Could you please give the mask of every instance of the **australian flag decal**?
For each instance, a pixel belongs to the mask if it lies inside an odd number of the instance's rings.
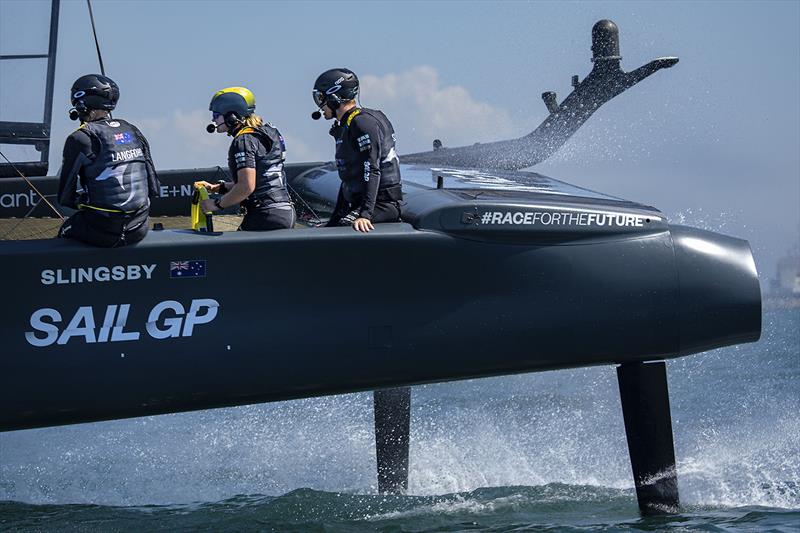
[[[124,132],[122,133],[114,134],[115,144],[130,144],[133,140],[133,135],[129,132]]]
[[[188,261],[174,261],[170,262],[170,278],[174,279],[181,278],[192,278],[205,277],[206,273],[206,260],[192,260]]]

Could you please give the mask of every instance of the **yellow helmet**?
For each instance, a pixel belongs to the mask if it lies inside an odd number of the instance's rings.
[[[252,92],[246,88],[242,87],[228,87],[216,92],[212,98],[209,108],[212,112],[225,116],[229,113],[234,113],[239,119],[247,117],[253,114],[256,106],[254,96]]]

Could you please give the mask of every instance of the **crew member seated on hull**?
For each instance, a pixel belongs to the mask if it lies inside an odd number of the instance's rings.
[[[196,183],[206,187],[208,191],[222,194],[218,199],[201,201],[204,212],[214,212],[238,204],[246,211],[239,229],[245,231],[259,231],[292,228],[296,219],[295,211],[287,187],[287,178],[284,170],[285,148],[283,139],[279,132],[272,124],[264,122],[255,112],[255,98],[251,91],[243,87],[229,87],[215,93],[209,107],[212,114],[212,122],[206,130],[212,132],[226,133],[233,138],[228,152],[228,164],[233,181],[214,184],[202,181]]]
[[[81,77],[72,85],[70,119],[80,119],[82,125],[65,140],[59,184],[59,201],[63,206],[79,210],[63,223],[59,231],[59,237],[78,240],[99,247],[115,247],[133,244],[142,240],[147,233],[150,198],[158,195],[160,186],[147,141],[137,127],[122,119],[112,118],[110,112],[115,108],[119,98],[119,89],[116,83],[106,76],[92,74]]]
[[[336,142],[335,157],[341,184],[335,208],[328,226],[342,226],[351,225],[357,231],[368,232],[374,228],[373,223],[400,222],[402,196],[399,160],[395,150],[395,134],[392,124],[381,111],[358,107],[355,100],[359,92],[359,80],[353,72],[343,67],[325,71],[317,78],[312,93],[314,101],[327,121],[336,118],[330,131]]]

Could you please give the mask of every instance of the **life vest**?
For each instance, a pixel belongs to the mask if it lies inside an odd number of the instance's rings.
[[[86,201],[80,204],[78,208],[87,208],[105,211],[130,213],[135,212],[149,205],[148,170],[145,148],[145,142],[137,128],[122,119],[109,118],[103,120],[84,123],[80,129],[93,138],[93,146],[99,146],[99,151],[94,155],[94,159],[79,169],[86,195]]]
[[[376,201],[402,201],[401,177],[398,157],[395,148],[395,133],[393,127],[384,113],[378,110],[363,108],[357,108],[344,117],[344,121],[333,136],[337,139],[336,156],[340,178],[343,183],[343,192],[347,200],[352,203],[359,203],[366,187],[364,176],[367,170],[360,162],[363,157],[360,147],[360,140],[355,135],[350,126],[355,118],[360,115],[368,116],[377,123],[381,133],[380,152],[380,179]]]
[[[255,190],[241,203],[246,208],[256,208],[278,203],[292,203],[287,187],[287,179],[284,168],[285,154],[285,145],[283,139],[278,130],[269,124],[265,124],[257,128],[244,127],[236,133],[229,154],[229,166],[234,183],[238,181],[235,153],[238,149],[236,139],[243,135],[254,135],[266,149],[266,153],[256,153],[256,177]]]

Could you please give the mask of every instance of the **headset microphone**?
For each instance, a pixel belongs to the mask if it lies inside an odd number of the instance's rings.
[[[69,111],[69,116],[70,120],[76,120],[79,118],[79,114],[77,110],[75,108],[71,108]]]
[[[315,111],[311,114],[311,118],[314,120],[319,120],[322,116],[321,112],[319,111]]]
[[[218,127],[216,123],[212,122],[206,126],[206,131],[209,133],[214,133]]]

